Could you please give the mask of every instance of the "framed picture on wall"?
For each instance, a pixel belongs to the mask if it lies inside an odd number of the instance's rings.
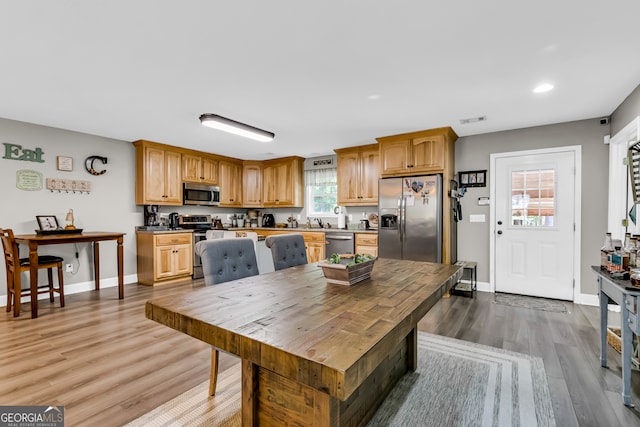
[[[475,171],[464,171],[458,172],[459,180],[461,186],[466,187],[486,187],[486,170],[479,170]]]

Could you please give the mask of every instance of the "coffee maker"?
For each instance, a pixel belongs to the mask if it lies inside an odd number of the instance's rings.
[[[144,205],[144,226],[159,226],[159,209],[158,205]]]

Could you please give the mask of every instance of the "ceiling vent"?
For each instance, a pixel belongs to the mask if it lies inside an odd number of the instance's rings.
[[[464,125],[467,124],[475,123],[479,122],[483,122],[487,120],[487,117],[485,116],[480,116],[478,117],[468,118],[464,119],[460,119],[460,123]]]
[[[305,159],[304,164],[304,170],[313,170],[335,168],[336,166],[336,155],[330,155],[328,156],[317,157],[309,158]]]

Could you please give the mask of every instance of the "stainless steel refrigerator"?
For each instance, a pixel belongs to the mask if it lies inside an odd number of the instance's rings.
[[[435,262],[442,263],[442,175],[425,175],[419,176],[396,178],[384,178],[379,180],[379,227],[378,256],[388,258]]]

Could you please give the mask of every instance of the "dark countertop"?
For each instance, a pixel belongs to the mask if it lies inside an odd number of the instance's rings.
[[[245,227],[229,228],[230,231],[238,230],[255,231],[265,230],[272,231],[287,231],[292,233],[299,232],[316,232],[335,233],[340,232],[378,234],[378,229],[349,229],[327,228],[314,227],[308,228],[302,226],[293,228],[286,227],[282,228],[274,227],[265,227],[249,228]]]

